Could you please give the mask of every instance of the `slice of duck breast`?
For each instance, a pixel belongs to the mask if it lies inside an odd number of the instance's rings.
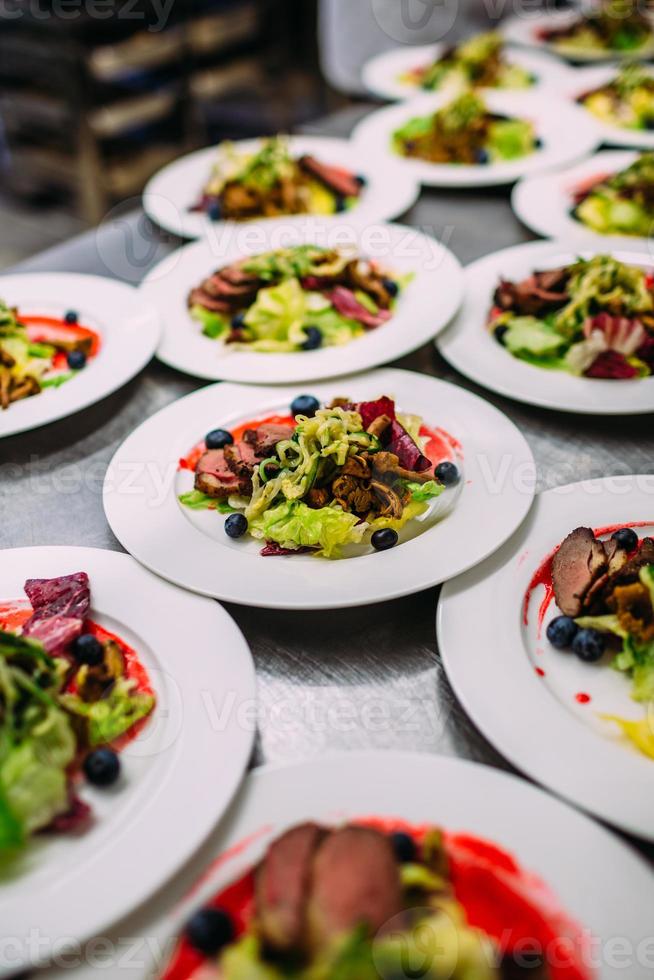
[[[294,427],[287,425],[276,423],[264,423],[256,429],[247,429],[244,434],[244,439],[247,444],[252,447],[256,456],[261,459],[272,456],[278,442],[291,438],[294,431]]]
[[[325,833],[324,829],[313,823],[305,823],[291,829],[272,843],[256,873],[255,886],[255,910],[260,933],[266,945],[280,952],[303,947],[305,932],[305,913],[310,885],[312,861],[316,850]]]
[[[233,472],[227,462],[223,448],[215,450],[209,450],[202,454],[196,467],[195,484],[195,489],[218,499],[223,499],[232,494],[247,493],[250,486],[249,477],[246,479]]]
[[[552,578],[555,597],[558,606],[565,615],[575,617],[580,615],[584,600],[596,580],[606,572],[607,560],[603,544],[597,539],[590,528],[581,527],[572,531],[564,540],[554,556],[552,566]]]
[[[399,867],[389,838],[376,830],[353,826],[347,826],[332,833],[323,840],[315,854],[308,911],[309,943],[314,950],[320,950],[333,939],[361,925],[365,925],[373,936],[387,923],[402,911],[402,894]]]

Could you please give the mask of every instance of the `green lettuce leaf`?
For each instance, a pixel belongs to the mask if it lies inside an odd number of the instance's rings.
[[[296,345],[303,342],[305,338],[302,329],[306,311],[306,297],[298,279],[290,278],[277,285],[259,290],[256,301],[245,314],[245,323],[255,340],[284,342]]]
[[[91,747],[110,743],[129,730],[140,720],[148,715],[154,706],[154,696],[134,691],[134,682],[121,677],[116,682],[107,696],[95,702],[85,702],[78,695],[68,694],[61,695],[61,701],[66,710],[75,716],[88,720],[88,741]]]
[[[191,317],[202,325],[202,333],[210,339],[215,339],[219,337],[229,329],[230,323],[228,319],[219,313],[210,311],[199,305],[194,305],[190,311]]]
[[[445,490],[444,485],[431,480],[423,484],[415,482],[408,482],[407,487],[411,492],[413,501],[422,502],[432,499],[440,495]]]
[[[179,495],[179,502],[184,506],[194,510],[215,510],[220,513],[230,513],[236,510],[225,500],[212,497],[198,490],[192,490]]]
[[[317,548],[324,557],[330,558],[337,557],[343,545],[360,542],[367,527],[359,522],[356,516],[336,508],[326,507],[315,509],[310,508],[301,501],[287,501],[250,520],[249,528],[252,536],[274,542],[285,548],[296,549],[300,547]]]

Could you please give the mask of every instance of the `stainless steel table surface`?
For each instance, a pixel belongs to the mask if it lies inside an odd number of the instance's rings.
[[[475,728],[453,695],[440,662],[435,635],[436,588],[403,599],[348,611],[295,613],[227,606],[251,645],[259,678],[262,719],[253,762],[286,762],[337,749],[390,748],[455,755],[511,769]],[[105,469],[116,448],[144,418],[203,384],[153,361],[139,377],[103,402],[56,424],[0,442],[0,541],[3,547],[56,544],[81,545],[121,550],[105,521],[100,493]],[[451,380],[478,393],[503,410],[525,433],[537,460],[539,489],[589,477],[654,471],[654,436],[650,417],[621,418],[581,417],[527,407],[477,388],[448,367],[430,344],[395,365]],[[17,271],[70,271],[95,273],[137,282],[154,263],[179,243],[152,226],[134,201],[131,210],[114,212],[97,231],[90,232],[24,262]],[[425,191],[404,221],[427,229],[446,242],[464,264],[496,249],[526,241],[531,238],[510,210],[508,189],[464,191]],[[307,128],[309,132],[345,136],[363,109],[347,110]]]

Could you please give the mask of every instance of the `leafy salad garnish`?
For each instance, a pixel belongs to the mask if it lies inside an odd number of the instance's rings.
[[[496,289],[488,323],[490,332],[513,356],[539,367],[560,370],[579,376],[619,380],[649,376],[654,369],[654,293],[651,275],[638,266],[625,263],[609,255],[598,255],[589,259],[581,258],[569,266],[537,272],[518,282],[502,280]]]
[[[518,159],[536,150],[539,145],[539,140],[531,122],[492,113],[487,108],[482,98],[472,92],[465,92],[430,116],[414,117],[393,133],[392,142],[394,150],[402,156],[426,160],[433,163],[484,164]]]
[[[574,18],[567,26],[546,29],[541,32],[541,38],[562,52],[572,56],[576,53],[613,52],[636,52],[652,42],[652,25],[647,15],[634,0],[601,0],[591,11]]]
[[[321,347],[343,345],[390,320],[398,297],[411,277],[394,275],[375,261],[361,258],[354,249],[325,248],[315,245],[301,245],[248,257],[216,271],[188,295],[190,315],[201,324],[204,335],[238,348],[270,353],[316,350]]]
[[[630,64],[623,67],[617,75],[609,82],[580,96],[577,101],[597,118],[610,125],[632,130],[651,130],[654,126],[654,74],[644,65]]]
[[[470,87],[527,88],[535,83],[534,76],[519,65],[506,59],[504,42],[501,34],[495,31],[482,33],[444,51],[433,64],[413,71],[402,77],[403,81],[413,82],[426,90],[433,91],[453,83]]]
[[[641,155],[625,169],[596,181],[592,185],[582,188],[575,196],[575,204],[571,213],[573,217],[594,231],[603,234],[620,234],[647,237],[650,233],[654,223],[654,151]]]

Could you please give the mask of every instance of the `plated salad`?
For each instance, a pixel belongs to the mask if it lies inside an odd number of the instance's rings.
[[[608,666],[630,679],[632,697],[648,711],[654,697],[654,539],[647,537],[640,539],[634,527],[627,526],[614,529],[607,541],[606,535],[611,529],[600,532],[587,527],[578,527],[566,537],[550,560],[552,590],[560,613],[547,626],[547,638],[559,650],[570,651],[585,663]],[[626,737],[643,753],[654,758],[654,734],[649,717],[634,721],[612,715],[604,717],[618,725]]]
[[[246,422],[231,430],[215,429],[180,462],[180,469],[194,473],[194,488],[179,495],[180,502],[185,508],[214,510],[227,515],[224,524],[225,534],[234,539],[248,536],[261,542],[264,557],[305,553],[325,558],[349,557],[372,550],[384,551],[397,545],[402,528],[415,521],[414,532],[443,515],[453,502],[451,490],[460,482],[460,453],[457,442],[443,430],[428,428],[421,417],[400,412],[393,399],[385,395],[373,401],[355,403],[340,397],[325,407],[308,394],[294,400],[290,415],[277,415]]]
[[[646,66],[635,64],[625,65],[611,81],[578,97],[577,102],[603,122],[616,127],[637,131],[648,131],[654,128],[654,75]]]
[[[431,115],[412,118],[393,133],[392,142],[395,152],[405,157],[422,159],[434,163],[471,164],[486,164],[514,160],[530,154],[540,146],[540,141],[531,122],[490,112],[481,97],[467,91]]]
[[[78,797],[77,786],[82,778],[96,786],[114,785],[120,775],[119,749],[137,733],[156,703],[148,677],[134,650],[90,618],[90,583],[85,571],[52,579],[29,579],[24,586],[27,600],[17,598],[0,604],[0,858],[16,856],[36,832],[67,833],[84,829],[91,819],[91,808]]]
[[[637,265],[628,264],[608,255],[597,255],[589,259],[581,258],[567,266],[535,272],[522,281],[501,280],[494,294],[494,304],[488,317],[488,328],[494,337],[514,357],[539,367],[565,371],[573,375],[605,379],[626,380],[650,376],[654,370],[654,280],[651,274]]]
[[[571,216],[594,231],[603,234],[619,234],[646,237],[651,233],[654,222],[654,152],[648,152],[641,155],[625,169],[617,173],[594,179],[576,191]]]
[[[585,944],[580,927],[563,912],[546,885],[521,867],[513,856],[494,843],[465,833],[452,833],[435,826],[415,827],[396,820],[370,818],[333,827],[310,822],[293,826],[270,844],[261,862],[192,915],[163,976],[167,980],[242,980],[375,980],[415,976],[435,980],[589,980],[593,973],[584,966]]]
[[[397,299],[411,277],[396,275],[377,261],[362,258],[354,248],[326,248],[315,245],[299,245],[242,259],[216,271],[190,292],[187,302],[191,317],[201,324],[203,334],[235,348],[272,353],[316,350],[324,346],[343,345],[391,320]]]
[[[545,28],[539,32],[540,39],[562,53],[573,57],[577,53],[581,54],[638,52],[652,42],[652,25],[650,19],[633,0],[601,0],[588,14],[582,14],[563,27]]]
[[[67,311],[62,318],[26,313],[10,307],[0,299],[0,408],[5,410],[15,403],[52,387],[58,387],[70,380],[99,352],[100,338],[96,332],[79,323],[77,312]]]
[[[221,144],[209,179],[203,190],[200,201],[191,210],[205,212],[212,221],[227,220],[236,221],[295,214],[309,214],[328,215],[347,210],[355,206],[367,182],[365,177],[338,166],[327,164],[308,154],[297,157],[292,156],[288,141],[281,137],[274,137],[263,141],[260,149],[254,153],[245,153],[235,144],[228,142]]]
[[[502,35],[496,32],[485,32],[444,50],[433,64],[417,68],[401,76],[400,81],[430,91],[438,90],[447,85],[454,84],[467,87],[527,88],[535,84],[536,79],[534,75],[506,58],[505,44]]]

